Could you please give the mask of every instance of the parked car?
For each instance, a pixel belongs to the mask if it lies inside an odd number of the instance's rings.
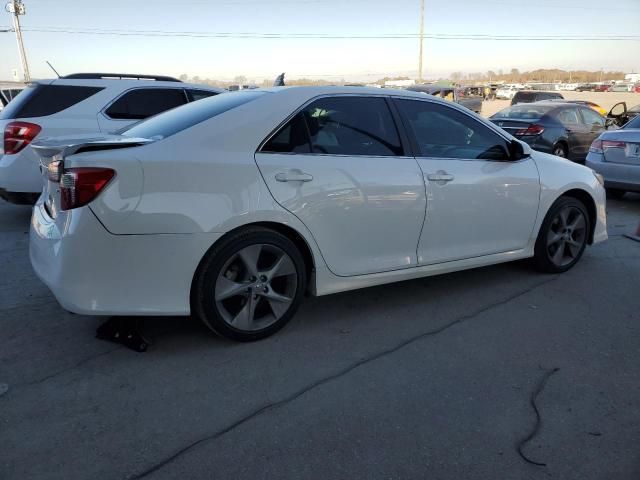
[[[595,92],[606,92],[610,91],[611,87],[611,85],[609,84],[599,84],[595,86],[593,90]]]
[[[236,340],[258,340],[274,333],[289,321],[306,293],[320,295],[530,257],[543,272],[564,272],[577,263],[587,244],[606,240],[605,191],[593,170],[535,151],[489,122],[460,105],[416,92],[359,87],[290,87],[235,92],[199,101],[155,116],[118,134],[89,138],[60,138],[33,144],[41,159],[46,188],[32,212],[29,255],[34,269],[66,310],[93,315],[196,315],[213,331]]]
[[[4,143],[0,155],[0,198],[13,203],[34,204],[42,189],[42,183],[37,156],[28,146],[36,137],[40,138],[85,132],[109,132],[118,130],[140,120],[183,104],[223,92],[223,89],[183,83],[170,77],[115,74],[84,73],[70,75],[53,80],[43,80],[31,84],[0,112],[0,131],[4,131]]]
[[[512,99],[518,91],[518,90],[515,86],[511,85],[512,86],[505,86],[501,87],[496,90],[496,98],[499,99]]]
[[[575,91],[581,92],[590,91],[596,91],[596,89],[597,85],[593,84],[583,84],[576,87]]]
[[[533,149],[569,159],[576,162],[583,163],[593,140],[606,129],[606,119],[591,109],[581,105],[551,101],[544,101],[528,104],[514,105],[497,113],[491,117],[491,121],[521,140],[529,144]]]
[[[640,115],[640,104],[639,104],[629,109],[628,110],[626,102],[620,102],[615,104],[607,115],[608,122],[615,126],[620,127],[624,125],[636,117]]]
[[[467,95],[458,88],[439,85],[421,84],[407,87],[407,90],[416,92],[420,92],[455,102],[477,113],[481,112],[483,96]]]
[[[637,83],[633,88],[633,92],[638,93],[640,93],[640,83]]]
[[[633,84],[621,83],[619,84],[615,84],[610,87],[608,91],[613,92],[631,92],[633,89]]]
[[[592,144],[586,159],[586,165],[603,176],[606,190],[609,195],[614,198],[622,198],[627,191],[640,192],[640,114],[631,120],[620,129],[602,133]]]
[[[608,117],[607,116],[609,112],[603,108],[599,105],[593,102],[584,100],[573,100],[558,99],[550,101],[559,101],[565,103],[572,103],[586,106],[592,109],[597,112],[604,117]]]
[[[535,91],[517,91],[511,100],[511,105],[515,105],[521,103],[531,103],[539,101],[555,99],[562,100],[565,98],[561,94],[557,92]]]

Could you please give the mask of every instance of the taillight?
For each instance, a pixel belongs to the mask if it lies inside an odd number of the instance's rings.
[[[18,153],[28,145],[41,131],[41,127],[36,124],[25,122],[11,122],[5,127],[4,134],[4,154],[14,154]]]
[[[597,139],[592,142],[592,143],[590,147],[589,152],[594,153],[603,154],[603,144],[602,140],[598,139]]]
[[[626,146],[626,142],[622,141],[602,140],[602,145],[603,149],[615,148],[619,148],[624,149]]]
[[[65,169],[60,181],[60,208],[63,210],[69,210],[83,206],[94,200],[103,189],[115,175],[115,171],[111,169],[105,168],[80,167]]]
[[[531,124],[528,128],[524,129],[520,129],[515,132],[514,135],[518,136],[531,135],[538,135],[543,133],[544,131],[544,127],[540,125],[535,124]]]

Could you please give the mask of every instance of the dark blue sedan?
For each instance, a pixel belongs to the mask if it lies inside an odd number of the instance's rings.
[[[600,134],[606,130],[606,119],[590,108],[572,103],[565,103],[554,101],[542,101],[533,103],[514,105],[495,114],[489,119],[494,123],[519,139],[529,144],[533,149],[569,159],[579,163],[584,163],[591,144]]]

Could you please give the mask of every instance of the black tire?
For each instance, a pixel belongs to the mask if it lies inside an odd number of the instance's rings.
[[[216,245],[206,254],[199,267],[194,278],[191,297],[192,311],[207,327],[217,334],[232,340],[246,342],[259,340],[274,334],[288,323],[297,310],[302,300],[307,284],[306,272],[304,259],[295,244],[284,235],[264,227],[248,227],[226,238]],[[288,292],[286,296],[291,298],[286,311],[279,316],[271,307],[272,303],[266,296],[260,297],[251,293],[236,293],[230,298],[235,302],[238,298],[240,302],[237,308],[244,310],[246,303],[251,301],[248,297],[253,297],[256,305],[250,315],[252,323],[260,308],[266,312],[264,318],[270,315],[277,320],[263,328],[249,329],[235,328],[232,324],[234,319],[230,319],[230,313],[222,303],[228,300],[218,300],[216,289],[220,280],[226,281],[228,272],[221,272],[222,269],[230,267],[228,262],[241,258],[239,252],[246,248],[260,246],[258,251],[272,250],[285,253],[293,263],[288,266],[295,268],[295,272],[287,274],[287,282],[295,283],[295,291]],[[267,285],[273,293],[280,294],[270,280],[264,287],[266,293]],[[258,258],[264,258],[264,253],[258,253]],[[253,292],[259,292],[252,282]],[[241,275],[248,275],[248,270]],[[257,317],[256,322],[262,321]],[[267,257],[271,253],[267,251]],[[245,303],[241,303],[244,297]],[[237,284],[241,283],[239,278]]]
[[[618,189],[610,188],[606,188],[606,191],[607,197],[614,199],[622,199],[626,193],[626,192],[627,191]]]
[[[562,142],[558,142],[553,146],[552,150],[552,154],[563,158],[568,158],[568,149],[567,145]]]
[[[580,259],[587,245],[591,229],[591,222],[586,208],[582,202],[572,197],[560,197],[550,208],[541,226],[535,245],[533,263],[538,270],[548,273],[562,273],[573,267]],[[572,212],[577,219],[577,211],[581,214],[584,220],[584,224],[579,233],[577,228],[566,232],[558,222],[559,215],[565,211]],[[572,244],[567,246],[568,241],[560,239],[560,246],[554,250],[556,254],[561,247],[567,254],[562,262],[553,261],[552,249],[559,243],[550,244],[550,238],[553,233],[553,237],[560,235],[565,239],[568,234],[571,241],[580,243],[580,248]]]

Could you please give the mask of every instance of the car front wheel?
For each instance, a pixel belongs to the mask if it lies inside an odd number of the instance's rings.
[[[306,285],[306,271],[303,257],[293,242],[280,233],[260,227],[251,227],[230,236],[214,247],[205,257],[196,275],[192,295],[193,312],[213,331],[227,338],[238,341],[256,341],[271,335],[281,329],[294,315],[302,299]]]
[[[561,197],[550,208],[541,226],[535,246],[534,263],[539,270],[550,273],[559,273],[567,271],[579,261],[586,247],[590,230],[590,221],[584,204],[575,198]]]

